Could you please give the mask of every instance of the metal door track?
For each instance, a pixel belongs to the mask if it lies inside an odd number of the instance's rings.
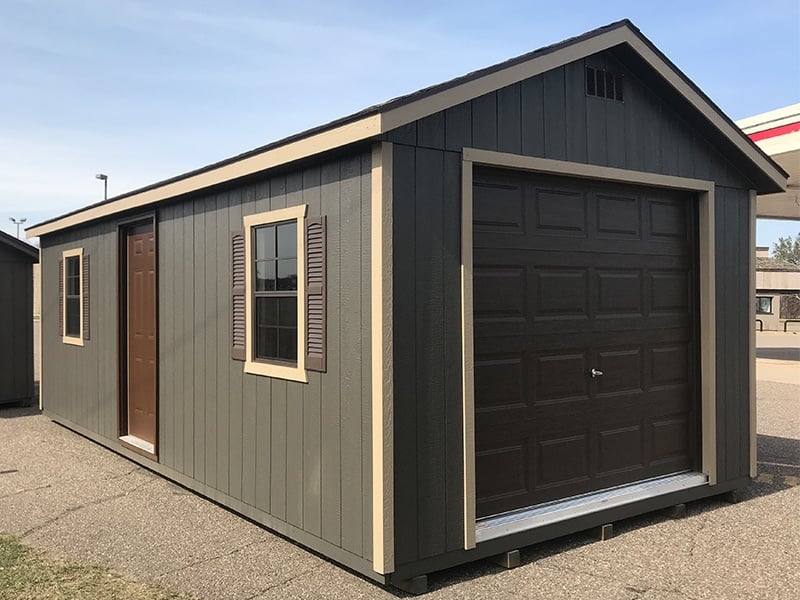
[[[476,541],[481,542],[593,513],[599,511],[707,484],[708,480],[705,474],[693,472],[686,472],[646,480],[560,500],[484,518],[476,523]]]

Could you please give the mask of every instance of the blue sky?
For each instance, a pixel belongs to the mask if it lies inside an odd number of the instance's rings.
[[[796,0],[632,2],[430,1],[379,2],[333,1],[259,2],[255,0],[1,0],[0,21],[0,229],[16,231],[8,217],[27,217],[27,226],[103,199],[101,182],[93,178],[96,172],[108,173],[111,196],[220,160],[388,99],[437,83],[623,18],[629,18],[734,120],[800,101],[800,9]],[[762,246],[800,230],[800,223],[759,222],[758,242]]]

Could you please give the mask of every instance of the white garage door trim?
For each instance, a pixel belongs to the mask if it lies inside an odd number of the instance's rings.
[[[462,320],[462,341],[464,489],[464,549],[474,548],[476,544],[474,386],[473,343],[473,300],[472,281],[473,259],[472,252],[473,164],[556,175],[684,190],[697,193],[699,200],[699,224],[700,336],[702,471],[707,477],[709,485],[715,485],[717,480],[716,463],[716,401],[715,378],[716,361],[715,336],[714,181],[669,176],[637,171],[517,155],[469,148],[464,148],[462,160],[462,244],[461,250]]]

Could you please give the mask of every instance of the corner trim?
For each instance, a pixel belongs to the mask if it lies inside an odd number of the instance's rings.
[[[464,148],[462,158],[462,349],[464,458],[465,462],[464,487],[465,550],[474,547],[476,524],[474,508],[475,504],[474,376],[473,353],[472,245],[472,169],[474,164],[554,175],[684,190],[697,193],[699,206],[699,223],[700,337],[700,362],[701,384],[700,396],[702,449],[701,454],[702,473],[708,478],[708,485],[713,486],[717,483],[716,418],[716,343],[715,286],[714,195],[715,185],[714,181],[677,177],[624,169],[606,167],[469,148]]]
[[[393,207],[393,144],[386,142],[373,145],[371,175],[371,318],[372,322],[371,349],[372,417],[373,569],[381,575],[394,572],[394,541],[393,382]]]
[[[462,362],[463,460],[464,480],[463,485],[464,501],[463,505],[464,517],[464,549],[468,550],[476,547],[476,504],[475,459],[474,360],[473,287],[473,239],[472,232],[473,210],[473,163],[465,158],[462,163],[461,257],[461,305],[462,337]]]

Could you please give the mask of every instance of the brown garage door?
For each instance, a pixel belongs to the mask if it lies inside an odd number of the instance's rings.
[[[696,202],[690,193],[485,169],[474,169],[474,315],[477,514],[485,516],[693,468],[698,438],[695,409],[697,284],[695,273]]]

